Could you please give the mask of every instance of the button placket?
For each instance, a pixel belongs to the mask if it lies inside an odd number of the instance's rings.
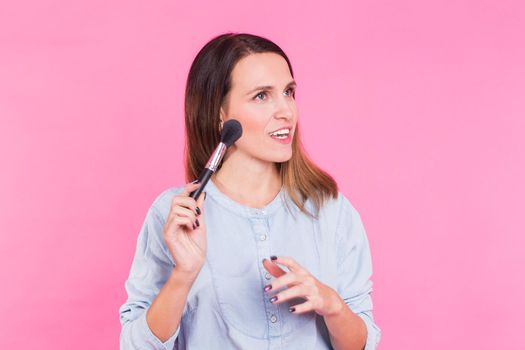
[[[282,322],[280,322],[280,311],[278,305],[274,305],[270,303],[267,308],[268,321],[269,331],[269,335],[272,336],[280,336],[282,333]]]
[[[266,310],[270,336],[277,336],[281,335],[281,324],[279,314],[279,305],[271,303],[269,300],[273,294],[270,292],[264,292],[262,289],[268,284],[272,277],[270,273],[262,266],[262,261],[264,258],[268,259],[271,255],[269,233],[266,211],[257,210],[252,213],[254,215],[252,219],[252,227],[258,253],[261,264],[260,268],[261,274],[261,292],[263,293],[264,303]]]

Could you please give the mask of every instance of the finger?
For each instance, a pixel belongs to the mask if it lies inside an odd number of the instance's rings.
[[[192,192],[201,186],[201,185],[202,184],[198,183],[191,182],[185,185],[181,194],[183,196],[189,196],[191,192]]]
[[[196,202],[193,198],[185,196],[179,196],[181,195],[173,197],[172,202],[172,209],[176,206],[180,206],[185,207],[193,211],[197,214],[196,207],[197,207],[197,203]]]
[[[308,288],[302,284],[298,284],[288,289],[284,290],[273,296],[268,300],[274,304],[278,304],[287,300],[298,298],[302,298],[308,300]]]
[[[264,267],[269,273],[275,277],[279,277],[285,274],[286,272],[277,265],[272,262],[268,259],[263,259],[263,265]]]
[[[191,231],[195,229],[196,227],[194,223],[187,217],[177,217],[172,221],[175,223],[180,226],[184,226],[185,227],[189,230]]]
[[[276,259],[272,259],[274,263],[281,264],[285,266],[291,271],[298,273],[307,273],[309,272],[300,265],[293,259],[289,257],[281,256],[277,256]]]
[[[288,311],[294,314],[303,314],[309,312],[314,311],[314,305],[312,301],[310,300],[308,300],[303,303],[291,306]]]
[[[204,202],[206,194],[203,190],[197,199],[196,205],[196,212],[199,214],[197,215],[202,215],[204,212]],[[200,209],[197,210],[197,207],[198,208]]]
[[[193,211],[187,208],[181,206],[177,206],[173,208],[173,213],[177,216],[189,217],[192,221],[195,221],[196,217],[196,213]]]
[[[172,208],[174,209],[172,210],[173,214],[180,216],[188,216],[193,219],[194,219],[197,217],[197,213],[194,211],[188,208],[178,205]]]
[[[302,281],[302,277],[292,272],[289,272],[274,280],[264,288],[266,292],[270,290],[277,290],[284,287],[291,287],[295,285],[300,284]]]
[[[177,218],[182,217],[188,217],[192,223],[188,228],[192,228],[193,230],[193,225],[199,226],[196,212],[191,210],[190,208],[185,207],[178,204],[174,203],[168,215],[166,222],[167,225],[173,225],[173,224]]]

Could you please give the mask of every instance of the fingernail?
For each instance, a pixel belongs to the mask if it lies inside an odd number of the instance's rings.
[[[204,201],[206,198],[207,192],[204,192]]]
[[[195,184],[199,182],[199,180],[197,179],[193,181],[190,183]]]
[[[200,225],[199,221],[200,220],[196,219],[195,223],[198,228]]]
[[[262,260],[262,261],[264,265],[264,262],[268,259],[265,258]]]
[[[277,256],[272,256],[270,257],[272,261],[277,259]]]
[[[197,215],[200,215],[201,213],[201,211],[199,207],[197,205],[196,210]]]
[[[273,303],[278,300],[277,296],[274,296],[268,300],[272,303]]]
[[[268,286],[267,284],[264,288],[265,293],[266,292],[272,289],[272,285],[270,283]]]
[[[197,229],[196,228],[195,224],[192,224],[193,230]]]
[[[293,311],[294,313],[296,309],[295,308],[295,307],[290,307],[289,310],[289,312],[293,313]]]

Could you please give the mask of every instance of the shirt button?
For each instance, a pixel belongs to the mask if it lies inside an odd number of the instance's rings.
[[[265,273],[265,277],[268,281],[269,280],[271,279],[271,275],[269,273]]]
[[[261,234],[263,235],[260,235],[259,239],[262,241],[265,241],[267,239],[267,235],[265,234]]]
[[[277,318],[276,316],[272,314],[270,318],[271,322],[273,323],[277,322]]]

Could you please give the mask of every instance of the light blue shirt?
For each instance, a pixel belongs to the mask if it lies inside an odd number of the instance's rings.
[[[305,300],[298,299],[272,305],[268,299],[277,293],[264,293],[263,288],[274,279],[263,267],[262,260],[272,255],[292,257],[320,281],[336,290],[351,310],[364,320],[368,331],[366,350],[376,349],[382,333],[373,320],[372,287],[372,263],[368,240],[359,214],[342,193],[325,203],[319,214],[319,219],[313,219],[300,212],[283,188],[270,204],[261,209],[248,207],[230,199],[210,180],[205,188],[207,195],[204,205],[207,234],[207,252],[206,261],[189,293],[179,327],[169,340],[162,342],[153,334],[146,321],[146,312],[172,272],[174,262],[164,241],[162,231],[174,196],[182,192],[183,186],[169,188],[159,194],[150,207],[138,236],[136,251],[125,287],[129,298],[119,309],[121,326],[120,350],[157,349],[189,349],[194,350],[235,349],[258,350],[266,349],[307,350],[332,349],[324,319],[313,311],[302,314],[289,313],[288,308]],[[314,213],[312,203],[308,200],[306,204],[309,211]]]

